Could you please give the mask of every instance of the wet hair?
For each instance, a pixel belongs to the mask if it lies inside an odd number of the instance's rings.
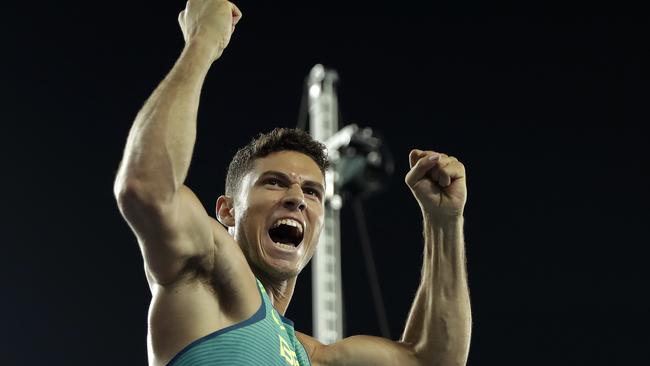
[[[302,153],[310,157],[319,167],[323,175],[330,164],[327,155],[325,145],[315,140],[304,130],[284,128],[276,128],[269,132],[260,134],[246,145],[238,150],[231,161],[229,165],[226,177],[225,192],[228,196],[234,197],[238,191],[241,180],[252,168],[253,164],[256,159],[265,157],[275,152],[284,151],[294,151]]]

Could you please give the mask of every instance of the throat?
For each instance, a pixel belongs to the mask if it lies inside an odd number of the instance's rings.
[[[253,270],[255,275],[263,285],[265,291],[273,305],[280,315],[284,315],[292,298],[296,282],[296,277],[293,277],[286,280],[277,280],[273,279],[267,274],[262,273],[257,270]]]

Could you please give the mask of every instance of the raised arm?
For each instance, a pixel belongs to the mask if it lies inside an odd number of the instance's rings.
[[[466,268],[463,232],[463,211],[467,196],[465,172],[465,168],[456,158],[430,151],[413,150],[409,156],[411,168],[405,180],[412,191],[421,208],[424,224],[424,258],[421,282],[408,318],[402,341],[412,346],[420,361],[427,365],[465,365],[467,360],[471,335],[471,313]]]
[[[383,366],[395,365],[408,366],[452,366],[465,365],[467,360],[471,333],[471,316],[462,231],[464,206],[466,199],[465,171],[463,165],[455,158],[429,151],[413,150],[409,156],[411,169],[405,179],[421,208],[424,222],[424,258],[421,282],[409,315],[402,339],[398,342],[371,336],[354,336],[327,346],[322,345],[312,338],[300,334],[300,339],[310,354],[315,365],[335,365],[358,366],[368,365]]]
[[[225,0],[190,0],[178,17],[185,40],[185,47],[172,69],[148,99],[138,114],[129,134],[123,158],[114,185],[114,191],[121,212],[135,233],[141,246],[150,279],[162,284],[174,281],[182,271],[188,259],[195,257],[207,258],[210,250],[214,250],[213,241],[214,230],[211,220],[194,194],[183,185],[189,168],[196,136],[196,120],[201,89],[206,75],[212,63],[219,58],[228,44],[235,25],[242,15],[236,6]]]

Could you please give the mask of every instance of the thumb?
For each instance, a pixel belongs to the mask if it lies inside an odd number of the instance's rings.
[[[409,154],[409,165],[411,169],[423,155],[424,152],[422,150],[416,149],[412,149]]]
[[[242,17],[242,13],[238,7],[233,3],[229,3],[231,4],[232,20],[233,21],[232,25],[234,26],[239,22]]]
[[[439,154],[434,153],[432,154],[425,154],[418,159],[414,166],[412,163],[412,167],[405,177],[405,182],[409,187],[413,187],[418,181],[422,180],[429,171],[438,163],[440,156]]]

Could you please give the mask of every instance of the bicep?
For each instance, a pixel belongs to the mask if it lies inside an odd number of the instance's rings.
[[[150,204],[133,200],[127,200],[120,205],[121,211],[138,239],[148,273],[148,277],[158,283],[163,284],[174,281],[183,271],[189,259],[194,258],[209,258],[210,252],[216,249],[213,244],[213,232],[211,219],[194,193],[187,186],[182,186],[171,200],[164,204]]]
[[[358,335],[343,339],[330,345],[311,345],[312,350],[311,354],[314,365],[329,366],[390,366],[394,365],[409,366],[419,366],[420,363],[414,352],[412,347],[407,344],[373,336]]]

